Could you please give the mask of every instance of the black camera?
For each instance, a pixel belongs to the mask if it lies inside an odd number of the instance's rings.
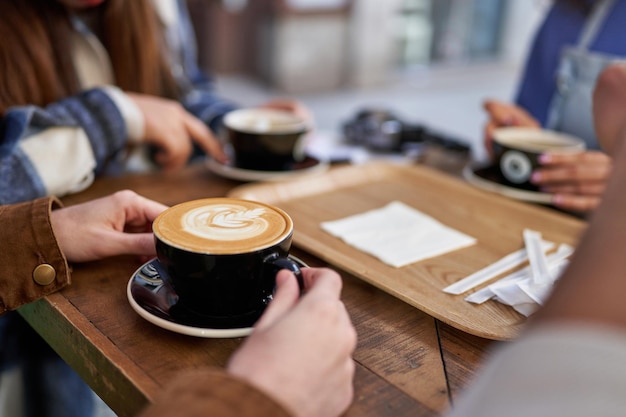
[[[364,146],[374,151],[385,152],[403,152],[425,144],[433,144],[444,147],[448,150],[460,152],[467,152],[471,149],[464,141],[434,132],[419,124],[413,124],[405,122],[389,111],[378,109],[365,109],[358,112],[354,118],[343,124],[343,133],[346,141],[352,144]]]

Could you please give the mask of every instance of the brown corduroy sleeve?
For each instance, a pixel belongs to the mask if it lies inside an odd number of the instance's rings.
[[[291,417],[289,413],[279,404],[271,398],[245,382],[218,369],[206,369],[183,373],[177,377],[166,389],[155,402],[141,413],[139,417],[169,417],[173,416],[186,417]]]
[[[25,304],[57,291],[70,283],[70,270],[66,259],[61,251],[55,238],[50,220],[50,213],[53,208],[61,207],[61,203],[55,197],[47,197],[32,201],[11,205],[0,206],[0,314],[9,310],[13,310]],[[41,272],[45,272],[44,276],[49,277],[52,281],[44,285],[36,282],[35,276],[41,276]]]

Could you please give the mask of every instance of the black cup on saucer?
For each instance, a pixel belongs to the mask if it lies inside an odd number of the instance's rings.
[[[493,134],[493,152],[495,164],[501,177],[503,183],[514,187],[537,192],[539,188],[530,181],[533,172],[540,167],[539,158],[543,153],[563,153],[580,152],[585,150],[585,144],[583,140],[574,136],[550,130],[518,127],[508,127],[495,130]]]
[[[158,260],[165,273],[162,278],[172,289],[178,298],[177,304],[171,308],[172,315],[184,316],[185,321],[217,329],[226,328],[251,327],[261,315],[272,298],[275,287],[275,276],[280,269],[288,269],[294,272],[303,286],[299,264],[289,257],[293,231],[293,221],[283,210],[263,203],[232,198],[208,198],[183,203],[170,207],[154,220],[153,228]]]
[[[247,108],[232,111],[225,115],[223,122],[224,126],[225,140],[230,147],[234,166],[241,169],[260,171],[289,171],[307,158],[304,151],[304,138],[310,129],[305,122],[294,114],[285,111],[263,108]]]

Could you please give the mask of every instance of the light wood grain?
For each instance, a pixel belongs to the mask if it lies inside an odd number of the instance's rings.
[[[514,339],[524,324],[526,319],[509,307],[493,301],[478,305],[465,302],[464,295],[455,296],[442,292],[443,288],[523,247],[522,230],[526,228],[540,231],[545,239],[558,243],[576,244],[585,225],[582,221],[547,208],[515,201],[477,189],[462,181],[423,166],[403,166],[384,163],[373,163],[368,165],[340,167],[320,175],[286,182],[244,185],[231,190],[230,196],[259,200],[279,206],[288,212],[294,220],[294,244],[338,267],[342,268],[453,327],[484,338],[500,340]],[[477,238],[476,245],[400,268],[390,267],[377,259],[350,246],[320,229],[320,223],[345,217],[381,207],[393,200],[401,201],[455,229]]]

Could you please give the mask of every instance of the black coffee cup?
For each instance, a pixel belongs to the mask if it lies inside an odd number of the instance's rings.
[[[153,228],[158,261],[166,272],[164,280],[170,286],[179,298],[174,309],[176,314],[195,317],[195,321],[214,328],[232,328],[253,326],[273,297],[276,273],[283,268],[295,272],[302,290],[303,284],[299,264],[289,256],[294,224],[284,211],[272,206],[257,202],[232,198],[210,198],[186,202],[167,209],[153,222]]]
[[[566,134],[550,130],[516,127],[508,127],[495,130],[493,134],[493,150],[494,160],[502,179],[503,183],[515,187],[533,191],[537,191],[538,187],[529,181],[533,172],[540,167],[539,158],[544,153],[565,153],[580,152],[585,150],[585,144],[582,139]]]
[[[249,108],[232,111],[224,116],[224,125],[225,139],[230,148],[234,166],[242,169],[262,171],[288,171],[305,158],[304,145],[304,139],[309,130],[307,124],[301,119],[289,112],[263,108]]]

